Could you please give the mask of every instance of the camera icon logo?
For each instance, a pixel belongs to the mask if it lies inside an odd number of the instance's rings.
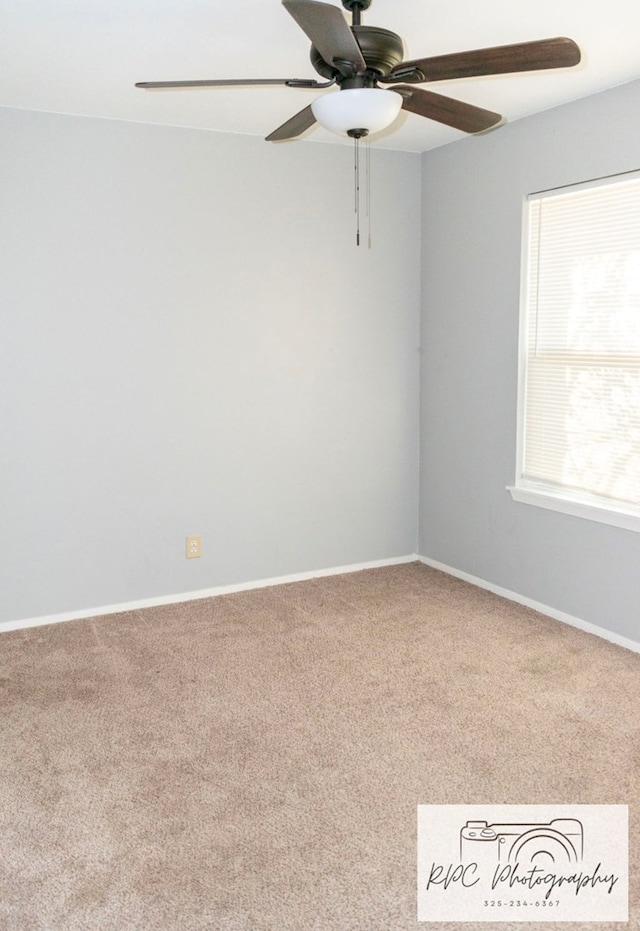
[[[579,862],[583,855],[583,825],[578,819],[555,819],[545,824],[513,824],[503,823],[489,824],[485,821],[470,821],[460,830],[460,862],[471,861],[491,865],[511,863],[529,864],[541,867]]]

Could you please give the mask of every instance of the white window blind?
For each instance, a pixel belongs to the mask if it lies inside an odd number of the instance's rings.
[[[524,303],[523,382],[521,394],[519,472],[515,487],[533,489],[595,506],[640,515],[640,176],[634,175],[530,197],[528,204],[527,278]]]

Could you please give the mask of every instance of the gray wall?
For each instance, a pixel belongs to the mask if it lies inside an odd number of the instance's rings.
[[[54,614],[410,554],[416,550],[418,428],[421,432],[420,554],[636,640],[640,638],[639,534],[515,503],[504,488],[514,477],[522,198],[530,191],[640,167],[640,83],[634,83],[423,155],[405,154],[373,150],[373,250],[354,247],[351,149],[306,143],[272,146],[253,138],[0,109],[0,424],[0,621]],[[184,536],[202,534],[202,559],[184,559]],[[422,292],[422,393],[418,389],[418,308]]]
[[[419,552],[429,558],[635,640],[640,640],[640,534],[514,502],[504,487],[514,481],[521,231],[522,206],[526,193],[640,167],[640,81],[509,125],[487,135],[466,140],[423,155],[421,499]]]
[[[352,149],[307,143],[272,145],[247,137],[8,110],[0,114],[0,381],[0,621],[35,617],[410,554],[416,550],[417,522],[420,158],[414,154],[372,151],[372,249],[354,247]],[[185,534],[202,534],[203,556],[185,560]]]

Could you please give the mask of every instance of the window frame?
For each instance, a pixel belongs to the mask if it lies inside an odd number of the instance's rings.
[[[531,203],[558,194],[604,186],[635,177],[640,179],[640,170],[634,170],[591,180],[530,193],[524,197],[522,213],[520,292],[519,313],[516,447],[515,480],[507,489],[514,501],[640,533],[640,506],[599,497],[595,494],[576,492],[524,478],[524,459],[526,431],[529,301],[531,272],[530,263]]]

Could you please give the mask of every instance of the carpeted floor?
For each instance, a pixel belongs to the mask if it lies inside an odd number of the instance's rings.
[[[640,656],[419,564],[405,564],[165,607],[0,634],[0,930],[5,931],[361,931],[450,931],[455,925],[416,921],[416,808],[417,804],[617,803],[630,805],[630,923],[590,925],[599,931],[640,929]],[[464,924],[466,931],[533,927],[519,922]],[[575,923],[544,923],[546,931],[585,928]]]

